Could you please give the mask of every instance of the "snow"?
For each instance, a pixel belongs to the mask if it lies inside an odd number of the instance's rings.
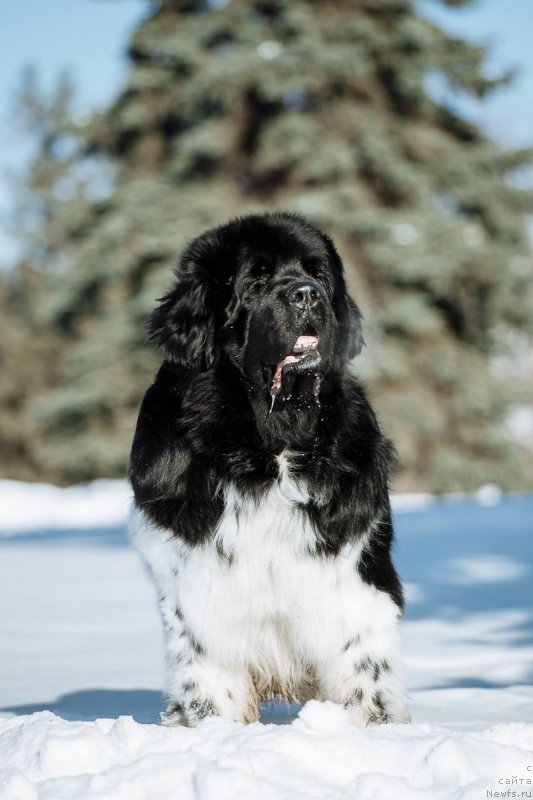
[[[450,581],[455,583],[467,585],[471,583],[485,583],[506,582],[515,578],[520,578],[529,572],[528,565],[504,555],[499,556],[487,555],[482,556],[453,559],[450,563],[451,570]]]
[[[108,480],[103,479],[86,484],[69,487],[64,489],[44,484],[29,484],[16,481],[4,480],[0,481],[0,535],[8,535],[27,530],[39,530],[43,533],[50,529],[86,528],[94,526],[124,525],[130,495],[130,491],[126,481]]]
[[[345,711],[334,704],[310,701],[290,725],[240,725],[219,720],[206,720],[193,730],[139,724],[129,717],[91,722],[66,722],[46,711],[21,721],[8,721],[1,736],[0,745],[11,768],[4,780],[4,800],[108,798],[166,798],[220,800],[236,798],[359,798],[413,798],[484,797],[487,788],[499,786],[498,779],[520,774],[527,778],[526,768],[531,759],[531,726],[519,723],[492,726],[486,730],[462,731],[440,724],[419,722],[410,726],[390,725],[385,728],[362,730],[353,727]],[[533,709],[533,692],[520,697]]]
[[[522,405],[513,407],[510,411],[507,417],[506,422],[509,433],[512,439],[522,446],[533,451],[533,406],[528,406]]]
[[[125,526],[130,493],[124,481],[100,481],[71,489],[0,482],[0,677],[0,800],[53,800],[94,798],[111,800],[224,799],[275,800],[356,798],[362,800],[499,797],[509,790],[533,797],[533,607],[532,599],[533,497],[529,495],[504,496],[491,490],[471,498],[438,499],[425,495],[396,496],[394,504],[398,535],[396,561],[406,584],[408,606],[403,628],[406,674],[414,723],[358,730],[339,706],[313,701],[301,708],[272,703],[263,709],[262,722],[247,726],[217,719],[205,720],[196,730],[165,728],[155,724],[161,707],[162,645],[153,592],[136,556],[128,547]]]

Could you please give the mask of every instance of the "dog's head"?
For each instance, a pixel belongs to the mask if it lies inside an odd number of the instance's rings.
[[[204,371],[214,366],[224,353],[255,386],[264,385],[265,397],[278,395],[285,400],[305,392],[318,394],[321,380],[328,371],[341,368],[362,349],[361,313],[347,294],[341,259],[329,238],[299,216],[285,212],[238,218],[206,232],[191,242],[181,257],[174,286],[160,302],[149,322],[150,335],[165,351],[168,358],[194,371]]]

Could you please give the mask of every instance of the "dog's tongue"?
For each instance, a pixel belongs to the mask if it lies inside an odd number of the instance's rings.
[[[299,361],[305,352],[316,348],[318,344],[318,337],[313,335],[301,335],[297,339],[292,352],[279,362],[274,373],[271,386],[271,395],[275,396],[279,393],[281,389],[282,373],[283,367],[287,364]]]

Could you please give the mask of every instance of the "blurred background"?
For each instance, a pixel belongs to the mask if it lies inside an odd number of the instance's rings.
[[[162,642],[154,594],[126,537],[130,491],[124,478],[139,402],[161,359],[145,340],[144,321],[167,286],[182,245],[208,226],[255,209],[287,208],[303,213],[333,236],[344,259],[351,290],[364,312],[367,348],[354,364],[386,429],[396,441],[401,461],[394,483],[395,558],[408,600],[403,629],[406,675],[416,721],[498,722],[531,718],[533,673],[533,253],[533,50],[531,46],[531,0],[69,0],[20,0],[3,4],[0,14],[0,508],[0,634],[0,717],[50,710],[67,720],[87,720],[127,714],[143,721],[155,720],[162,707]]]
[[[401,457],[395,489],[438,492],[469,491],[488,483],[513,490],[533,488],[533,102],[533,56],[530,46],[531,9],[527,0],[185,0],[25,0],[2,8],[0,158],[0,477],[63,484],[124,475],[138,407],[160,359],[145,340],[144,321],[167,285],[180,248],[206,227],[251,210],[281,208],[299,211],[332,235],[345,262],[349,284],[365,315],[367,348],[354,365]]]

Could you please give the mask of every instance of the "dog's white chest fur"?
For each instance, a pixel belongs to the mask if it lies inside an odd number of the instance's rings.
[[[186,618],[192,620],[201,640],[208,641],[221,660],[253,664],[258,671],[262,662],[281,675],[294,670],[294,661],[314,659],[317,649],[323,649],[325,637],[342,638],[343,619],[347,612],[352,615],[354,602],[364,614],[364,594],[376,591],[362,585],[355,570],[360,546],[349,546],[337,559],[316,556],[316,533],[298,505],[308,499],[305,488],[290,478],[285,459],[281,458],[280,478],[258,504],[245,500],[232,488],[226,494],[225,510],[212,542],[191,552],[180,569],[181,578],[176,585],[176,600],[181,606]],[[199,585],[206,587],[205,592],[198,593]]]
[[[160,595],[161,612],[167,635],[167,656],[170,694],[179,696],[184,669],[177,669],[173,661],[184,662],[179,650],[184,640],[192,642],[197,654],[208,653],[210,662],[228,675],[252,674],[257,688],[283,686],[286,697],[301,692],[302,681],[312,672],[314,678],[323,669],[329,680],[344,682],[342,667],[337,675],[333,666],[349,658],[351,672],[355,658],[375,665],[390,659],[392,643],[395,639],[398,609],[389,596],[362,581],[356,569],[365,538],[345,546],[337,557],[320,556],[315,553],[316,533],[298,504],[308,500],[306,488],[291,479],[288,455],[279,455],[280,477],[258,504],[245,500],[232,488],[226,492],[224,512],[214,536],[204,545],[191,547],[169,533],[148,525],[140,512],[134,512],[132,536],[149,567]],[[228,700],[218,696],[208,676],[203,678],[220,707]],[[229,695],[239,697],[238,682]],[[203,674],[197,664],[194,675]]]

